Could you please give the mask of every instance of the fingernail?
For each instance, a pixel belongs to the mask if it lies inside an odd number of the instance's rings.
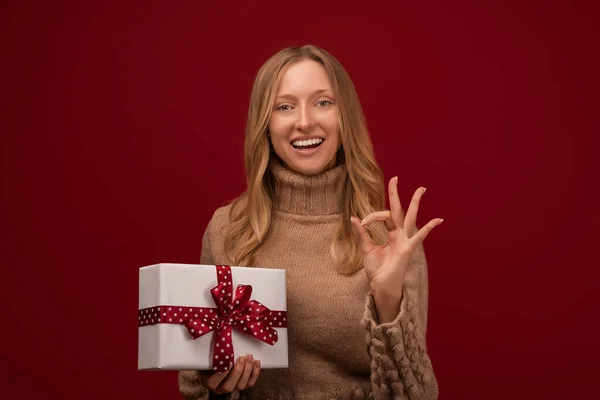
[[[240,365],[244,365],[246,360],[247,359],[243,356],[242,356],[238,358],[238,363],[239,361]]]
[[[247,355],[246,357],[249,363],[252,363],[253,361],[253,355],[251,354]]]
[[[423,188],[422,195],[425,194],[426,188]]]
[[[398,182],[398,177],[396,176],[393,178],[395,182],[394,182],[397,186]]]
[[[442,223],[444,220],[445,219],[440,219],[440,223]]]
[[[260,368],[260,360],[255,360],[254,362],[254,366]]]
[[[364,219],[361,221],[361,225],[363,225],[364,227],[366,219]]]

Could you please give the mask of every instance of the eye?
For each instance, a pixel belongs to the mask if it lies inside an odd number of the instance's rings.
[[[332,102],[327,100],[322,100],[317,103],[317,105],[320,107],[326,107],[332,104]]]
[[[281,105],[277,107],[276,106],[276,110],[281,111],[288,111],[292,108],[290,107],[292,106],[288,105],[283,104],[285,105]]]

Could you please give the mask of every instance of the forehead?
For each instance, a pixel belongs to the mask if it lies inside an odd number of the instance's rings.
[[[319,89],[327,89],[331,90],[331,83],[323,66],[314,60],[302,60],[294,63],[287,66],[283,69],[277,89],[277,94],[287,93],[306,94]]]

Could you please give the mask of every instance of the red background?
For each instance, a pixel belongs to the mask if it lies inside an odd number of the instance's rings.
[[[161,262],[198,263],[202,233],[213,211],[244,189],[242,150],[245,119],[252,81],[261,64],[282,47],[312,43],[325,47],[344,64],[355,83],[367,116],[378,159],[388,179],[398,174],[403,204],[420,184],[429,188],[419,215],[420,224],[438,216],[446,219],[425,241],[430,268],[430,319],[428,342],[443,399],[599,398],[598,363],[598,273],[597,149],[591,144],[598,132],[598,20],[585,2],[433,1],[356,4],[262,2],[258,5],[190,1],[174,2],[4,2],[0,11],[2,234],[0,296],[2,323],[2,393],[18,390],[22,398],[177,399],[176,372],[137,372],[137,273],[140,266]]]

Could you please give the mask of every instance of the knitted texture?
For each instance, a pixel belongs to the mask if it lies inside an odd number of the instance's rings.
[[[378,322],[377,312],[365,273],[361,270],[352,275],[342,275],[335,271],[330,253],[331,240],[342,218],[339,182],[342,172],[340,165],[315,176],[304,176],[290,171],[275,163],[271,167],[277,186],[270,232],[255,256],[254,267],[286,269],[288,325],[289,369],[262,369],[254,387],[227,397],[231,399],[298,399],[315,400],[346,399],[350,400],[383,399],[435,399],[438,395],[437,383],[426,348],[427,304],[428,295],[427,266],[423,246],[419,246],[409,263],[406,273],[400,312],[393,322],[382,324]],[[211,265],[233,265],[224,252],[224,228],[227,224],[230,206],[224,206],[215,212],[203,236],[201,263]],[[209,399],[209,392],[201,385],[197,371],[180,371],[179,376],[179,390],[185,399]]]

